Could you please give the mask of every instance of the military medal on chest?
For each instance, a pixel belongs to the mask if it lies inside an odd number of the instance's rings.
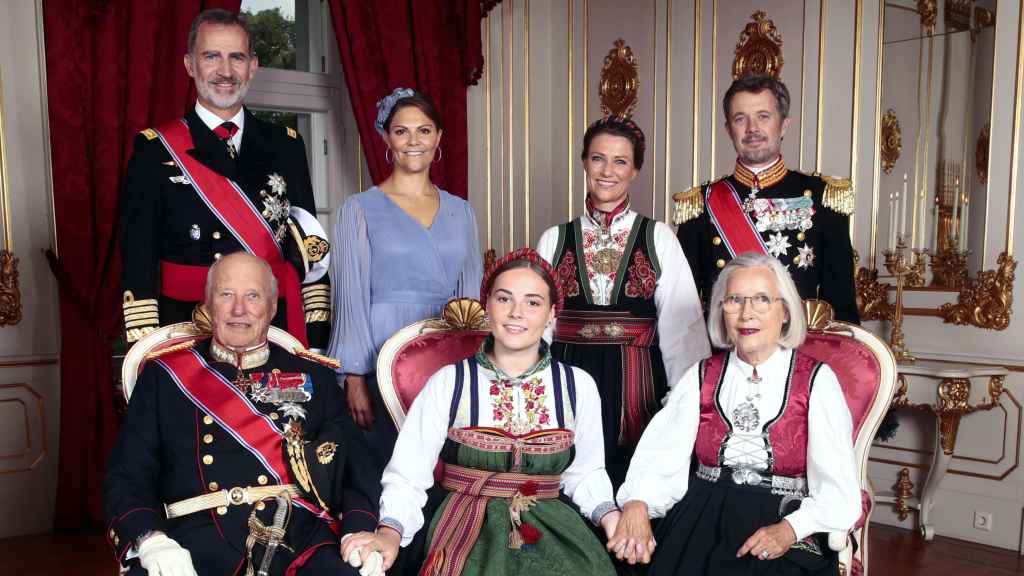
[[[310,401],[313,394],[313,386],[310,376],[305,373],[287,373],[276,369],[268,373],[253,373],[248,377],[249,381],[248,393],[253,402],[274,404],[287,417],[295,419],[305,419],[306,411],[300,404]]]
[[[264,207],[261,215],[272,224],[276,225],[275,236],[279,242],[284,238],[287,232],[287,220],[290,208],[290,202],[286,196],[286,184],[284,178],[275,172],[268,177],[267,185],[271,188],[269,193],[265,188],[259,192],[263,201]]]

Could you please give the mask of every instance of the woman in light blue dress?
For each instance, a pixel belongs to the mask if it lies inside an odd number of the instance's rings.
[[[394,164],[392,174],[378,185],[348,199],[336,213],[332,234],[336,257],[332,259],[332,276],[338,283],[334,298],[335,321],[328,354],[342,362],[341,374],[353,420],[365,430],[381,470],[388,461],[397,433],[387,416],[374,377],[377,354],[387,338],[408,324],[440,314],[445,303],[453,297],[477,297],[483,270],[474,215],[469,204],[430,183],[429,169],[438,149],[442,133],[439,114],[428,96],[400,87],[379,102],[376,127],[387,145],[387,159]]]

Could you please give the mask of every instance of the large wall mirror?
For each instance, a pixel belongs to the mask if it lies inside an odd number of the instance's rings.
[[[887,0],[885,10],[883,46],[882,129],[880,215],[877,237],[882,249],[894,250],[900,237],[921,262],[920,274],[911,278],[911,286],[958,291],[982,269],[988,195],[988,136],[992,119],[992,99],[997,0]]]

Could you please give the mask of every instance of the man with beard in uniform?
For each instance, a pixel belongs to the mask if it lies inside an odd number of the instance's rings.
[[[133,389],[127,414],[110,457],[103,490],[109,542],[128,574],[178,576],[241,574],[357,574],[340,558],[340,535],[376,529],[380,484],[361,435],[349,416],[330,361],[302,350],[290,351],[268,341],[269,324],[277,308],[276,281],[267,263],[242,251],[223,257],[210,268],[205,301],[213,335],[151,353]],[[363,576],[380,575],[381,558],[373,558],[374,566],[364,566]]]
[[[735,256],[750,251],[771,254],[787,267],[803,299],[819,298],[831,304],[838,320],[859,323],[855,294],[853,254],[849,233],[849,216],[854,210],[854,193],[849,181],[787,169],[780,152],[782,140],[789,126],[789,91],[782,82],[771,76],[747,76],[733,82],[723,100],[726,128],[737,154],[734,174],[675,195],[675,221],[679,226],[677,234],[705,306],[720,270]]]
[[[242,104],[258,64],[244,17],[214,8],[200,13],[192,23],[184,65],[198,92],[197,103],[184,117],[141,132],[136,138],[121,202],[123,273],[123,308],[127,340],[132,343],[162,325],[190,320],[195,305],[202,300],[207,268],[222,255],[243,249],[268,261],[279,283],[282,301],[274,324],[287,330],[312,349],[325,349],[330,333],[330,289],[326,276],[329,246],[317,220],[304,144],[296,130],[264,123]]]

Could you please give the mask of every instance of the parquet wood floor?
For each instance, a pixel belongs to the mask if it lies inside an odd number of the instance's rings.
[[[915,532],[884,526],[872,526],[870,572],[874,576],[1011,576],[1024,575],[1024,559],[1013,551],[970,543],[949,538],[937,537],[932,543],[921,540]],[[20,537],[0,541],[0,574],[12,576],[18,575],[47,576],[113,576],[115,572],[108,548],[100,531],[77,532]]]

